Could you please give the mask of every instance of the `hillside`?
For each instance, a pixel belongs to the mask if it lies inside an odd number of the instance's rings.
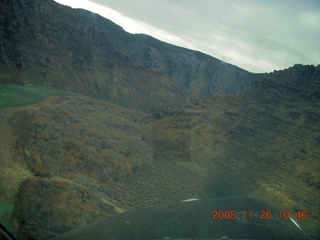
[[[191,173],[192,178],[188,178],[189,188],[194,188],[197,197],[202,192],[202,197],[251,196],[267,200],[275,204],[281,209],[286,209],[292,212],[302,209],[307,209],[310,217],[307,221],[299,221],[303,229],[315,239],[319,238],[319,220],[320,155],[320,103],[319,93],[320,67],[297,65],[291,68],[264,77],[259,81],[255,82],[250,91],[241,95],[224,95],[218,96],[208,101],[190,106],[180,111],[169,112],[153,122],[155,151],[163,163],[158,165],[178,166],[173,171],[175,176],[181,175],[180,166],[188,169]],[[198,178],[197,174],[203,177],[202,187],[189,180]]]
[[[38,103],[21,107],[1,109],[2,132],[7,135],[0,147],[2,172],[7,184],[2,186],[1,202],[16,203],[11,222],[18,230],[18,235],[25,239],[47,239],[99,218],[132,209],[179,201],[190,198],[209,198],[239,196],[249,196],[263,199],[276,205],[279,209],[288,210],[292,213],[302,209],[307,210],[309,218],[305,220],[297,220],[306,234],[314,239],[319,239],[319,136],[319,128],[320,104],[316,94],[315,84],[319,84],[319,67],[297,65],[291,68],[264,76],[251,87],[250,91],[240,95],[220,95],[207,101],[191,105],[181,110],[165,112],[152,116],[115,105],[105,101],[81,96],[51,96]]]
[[[1,0],[0,5],[0,78],[1,91],[11,85],[30,85],[36,89],[47,89],[48,93],[37,97],[28,105],[16,106],[27,103],[22,97],[30,98],[26,92],[10,91],[0,97],[11,103],[2,103],[0,113],[0,221],[10,225],[20,239],[48,239],[101,218],[134,209],[181,201],[188,198],[255,197],[271,203],[281,209],[290,211],[292,215],[299,210],[307,210],[308,219],[296,219],[306,234],[312,239],[320,239],[320,190],[320,66],[304,65],[297,64],[287,69],[263,74],[254,74],[199,52],[177,47],[142,34],[129,34],[112,22],[88,11],[72,9],[58,4],[51,0]],[[78,93],[63,97],[56,89]],[[12,104],[16,99],[21,97],[19,104]],[[48,96],[53,90],[58,96]]]
[[[165,43],[146,35],[138,34],[129,34],[112,22],[96,14],[60,5],[51,0],[19,0],[15,1],[5,0],[0,2],[0,84],[30,84],[53,87],[59,89],[71,91],[102,99],[106,99],[117,104],[146,112],[156,112],[180,108],[187,104],[209,99],[217,93],[241,93],[249,87],[255,75],[237,67],[226,63],[202,53],[178,47]]]
[[[12,108],[2,108],[0,114],[1,132],[6,138],[1,138],[0,157],[1,171],[0,202],[15,203],[14,218],[10,220],[15,227],[20,226],[18,233],[24,239],[34,238],[39,239],[46,239],[54,234],[63,232],[92,221],[97,218],[123,211],[116,201],[109,193],[113,186],[121,186],[121,182],[131,178],[133,174],[138,174],[142,171],[146,171],[152,163],[152,150],[149,144],[151,136],[147,127],[143,127],[147,118],[145,113],[129,110],[101,100],[97,100],[82,96],[50,96],[36,104]]]

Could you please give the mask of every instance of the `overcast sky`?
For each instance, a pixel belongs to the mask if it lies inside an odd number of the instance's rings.
[[[319,65],[320,61],[320,0],[90,0],[56,0],[57,2],[77,8],[83,8],[99,14],[111,20],[131,33],[144,33],[170,43],[203,52],[252,72],[267,72],[287,68],[297,63]]]

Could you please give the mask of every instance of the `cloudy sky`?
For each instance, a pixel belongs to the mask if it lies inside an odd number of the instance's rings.
[[[76,8],[83,8],[101,15],[113,21],[131,33],[144,33],[167,42],[203,52],[252,72],[270,72],[274,70],[287,68],[297,63],[319,65],[320,61],[320,0],[314,0],[90,0],[56,0],[57,2]]]

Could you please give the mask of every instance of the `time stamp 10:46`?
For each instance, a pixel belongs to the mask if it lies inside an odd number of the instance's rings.
[[[231,219],[240,219],[238,218],[247,219],[251,219],[255,218],[263,220],[269,220],[273,218],[275,216],[280,218],[281,219],[288,219],[293,216],[298,219],[307,219],[308,215],[306,210],[299,210],[293,214],[289,212],[291,211],[285,210],[280,210],[276,212],[269,210],[262,210],[258,213],[251,210],[236,211],[234,210],[213,210],[212,213],[212,219],[214,220]]]

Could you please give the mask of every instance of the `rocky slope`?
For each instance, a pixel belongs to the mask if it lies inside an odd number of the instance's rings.
[[[241,93],[249,87],[254,75],[246,71],[199,52],[193,51],[168,44],[143,34],[134,35],[126,32],[120,27],[108,20],[90,12],[82,10],[76,10],[58,4],[51,0],[21,0],[15,1],[3,0],[0,4],[0,84],[12,83],[23,84],[28,83],[54,87],[59,89],[70,90],[83,94],[112,101],[124,106],[149,112],[155,112],[178,108],[187,104],[209,99],[217,93]]]
[[[316,240],[320,235],[318,226],[319,221],[320,177],[319,173],[320,167],[320,100],[319,96],[320,82],[320,67],[296,65],[285,70],[262,76],[261,80],[255,82],[249,92],[239,95],[222,95],[205,102],[189,106],[181,111],[169,112],[153,122],[155,151],[163,163],[159,165],[187,167],[191,172],[192,178],[198,180],[201,175],[206,179],[200,185],[189,179],[188,183],[199,195],[201,187],[205,191],[204,198],[213,197],[238,196],[252,196],[267,200],[275,204],[280,208],[288,210],[293,214],[299,209],[306,209],[309,215],[307,220],[297,220],[303,229]],[[181,172],[182,167],[177,167],[174,176],[178,176]]]
[[[260,80],[255,82],[248,92],[238,95],[220,95],[207,101],[190,105],[180,110],[165,112],[152,116],[115,105],[102,100],[79,96],[75,97],[50,97],[39,103],[22,107],[2,109],[0,116],[2,131],[7,136],[0,148],[2,172],[9,189],[2,185],[0,201],[15,203],[13,220],[22,239],[47,239],[99,218],[131,209],[194,198],[210,198],[232,196],[250,196],[266,200],[281,209],[290,211],[293,217],[298,210],[307,210],[308,219],[296,219],[306,234],[314,239],[319,239],[319,192],[320,126],[318,120],[320,116],[320,103],[317,94],[320,67],[297,65],[289,69],[261,76]]]
[[[251,196],[267,200],[278,207],[293,213],[300,209],[307,209],[308,220],[298,220],[303,230],[314,239],[320,239],[318,226],[319,220],[320,100],[320,67],[296,65],[288,69],[267,74],[252,74],[204,54],[167,44],[145,35],[128,34],[115,24],[99,16],[83,10],[74,10],[49,0],[1,0],[0,5],[0,84],[31,84],[54,87],[80,93],[87,96],[65,97],[50,97],[39,103],[22,107],[1,109],[0,114],[0,143],[0,202],[15,203],[12,223],[21,239],[47,239],[101,217],[136,208],[171,202],[194,197],[205,198],[229,196]]]

